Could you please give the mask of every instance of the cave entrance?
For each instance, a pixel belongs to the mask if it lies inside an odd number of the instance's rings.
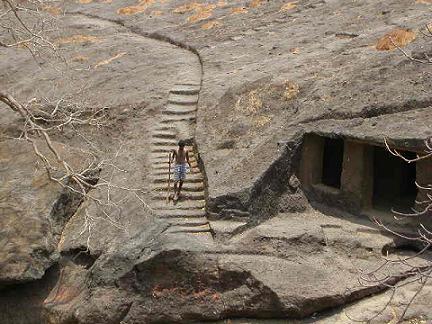
[[[324,138],[323,156],[322,175],[321,180],[322,184],[335,188],[340,189],[341,185],[341,177],[343,165],[344,145],[344,141],[341,139]]]
[[[410,212],[410,208],[414,206],[417,193],[417,188],[415,184],[416,178],[416,163],[407,163],[400,158],[392,155],[385,148],[379,147],[374,147],[373,158],[373,195],[372,200],[373,208],[378,210],[387,212],[392,209],[402,212]],[[401,151],[400,153],[407,158],[412,159],[416,157],[415,153],[407,151]]]

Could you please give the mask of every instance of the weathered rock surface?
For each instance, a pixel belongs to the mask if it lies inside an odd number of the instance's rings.
[[[110,224],[103,220],[104,210],[89,201],[60,228],[47,220],[61,193],[39,172],[32,174],[34,160],[28,150],[7,140],[7,136],[18,136],[17,127],[21,121],[10,111],[0,114],[1,202],[5,215],[1,220],[0,285],[43,279],[18,289],[0,291],[9,309],[18,295],[25,301],[39,284],[47,288],[31,300],[35,317],[4,316],[4,323],[40,323],[42,316],[49,323],[160,323],[201,321],[235,317],[302,318],[362,299],[347,310],[364,321],[383,303],[387,293],[366,298],[383,290],[382,286],[357,286],[358,270],[374,268],[380,264],[382,252],[394,240],[372,228],[369,220],[352,217],[340,218],[344,213],[325,215],[311,208],[293,176],[304,133],[311,130],[352,136],[382,143],[383,136],[399,142],[420,143],[423,137],[430,135],[431,75],[427,67],[414,64],[397,51],[377,51],[376,44],[387,33],[396,30],[412,30],[406,50],[418,57],[430,52],[430,46],[417,29],[429,21],[431,5],[424,1],[404,0],[348,2],[340,0],[268,1],[134,1],[86,1],[55,3],[65,14],[58,18],[65,33],[56,41],[72,69],[40,69],[23,50],[0,50],[0,77],[4,88],[23,101],[55,89],[57,97],[75,92],[84,103],[98,108],[107,107],[108,124],[101,130],[84,129],[85,134],[99,150],[100,158],[115,162],[118,169],[106,166],[100,176],[122,186],[140,190],[140,195],[111,188],[111,198],[118,203]],[[205,167],[207,204],[213,215],[210,223],[215,239],[208,233],[172,233],[170,221],[156,217],[147,204],[153,193],[149,190],[151,130],[174,85],[192,79],[202,83],[198,105],[195,139],[199,152],[198,160]],[[430,319],[432,315],[428,306],[428,287],[420,297],[409,318]],[[326,322],[349,322],[342,309],[336,308],[330,317],[309,319]],[[79,148],[89,148],[83,139],[66,135],[55,140]],[[190,201],[184,206],[197,212],[203,202]],[[403,288],[394,306],[411,293],[410,288]],[[59,262],[60,273],[52,275],[46,270]],[[377,322],[393,319],[386,312]],[[406,271],[400,268],[388,270],[394,275]]]
[[[64,225],[75,211],[80,202],[80,200],[64,190],[59,186],[48,179],[45,170],[35,156],[30,143],[18,140],[7,140],[1,142],[0,152],[1,174],[1,180],[2,186],[0,190],[2,217],[0,218],[1,228],[0,240],[1,244],[0,255],[0,287],[35,280],[42,278],[45,272],[58,258],[57,244],[60,238]],[[80,161],[80,152],[68,148],[71,165],[78,166]],[[66,154],[64,146],[57,145],[59,150]]]

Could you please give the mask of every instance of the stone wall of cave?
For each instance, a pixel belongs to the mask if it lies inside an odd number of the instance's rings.
[[[304,139],[298,175],[301,181],[303,189],[311,201],[326,206],[341,208],[355,214],[360,214],[375,217],[386,217],[390,219],[392,209],[403,212],[410,212],[412,207],[422,208],[415,202],[425,200],[425,192],[417,189],[415,182],[423,185],[432,184],[432,160],[427,159],[412,163],[407,163],[401,159],[390,154],[385,147],[372,143],[346,138],[327,137],[314,134],[307,134]],[[409,148],[401,148],[400,152],[407,158],[415,158],[417,153]]]

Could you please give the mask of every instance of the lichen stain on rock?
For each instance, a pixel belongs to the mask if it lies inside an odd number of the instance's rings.
[[[194,2],[187,3],[178,7],[173,10],[174,13],[180,14],[184,14],[190,12],[195,12],[190,16],[185,20],[189,23],[195,23],[212,17],[213,12],[216,8],[220,8],[226,6],[226,2],[224,0],[220,0],[215,4],[209,4]],[[204,29],[209,29],[216,26],[218,24],[211,25],[210,23],[211,28],[201,27]]]
[[[285,4],[281,7],[280,11],[288,11],[293,9],[297,7],[297,1],[293,2],[289,2]]]
[[[85,44],[99,42],[100,40],[97,36],[88,35],[76,34],[78,35],[74,35],[67,37],[58,38],[55,43],[58,45],[71,44],[82,44],[87,43]]]
[[[256,8],[261,6],[263,1],[264,0],[252,0],[249,5],[250,8]]]
[[[163,15],[163,11],[157,10],[155,10],[151,12],[150,15],[151,16],[158,16],[156,17],[161,16]]]
[[[231,11],[232,14],[243,14],[248,12],[247,8],[243,7],[235,7],[237,8],[232,8]]]
[[[219,27],[223,25],[220,21],[215,20],[211,20],[213,21],[210,21],[206,23],[201,26],[202,29],[207,30],[217,27]]]
[[[116,12],[120,15],[133,15],[135,14],[144,12],[151,6],[155,3],[155,0],[141,0],[137,5],[120,8]]]
[[[282,84],[270,84],[259,87],[251,90],[247,92],[240,95],[236,101],[234,108],[237,111],[241,112],[245,112],[249,114],[254,114],[263,109],[264,106],[263,101],[266,101],[266,98],[274,96],[281,98],[285,101],[289,101],[297,96],[300,90],[298,85],[294,82],[287,80]]]
[[[381,51],[387,51],[392,50],[396,48],[396,46],[400,47],[404,47],[408,44],[415,40],[416,34],[414,31],[405,29],[396,29],[388,33],[378,40],[376,46],[376,50]]]
[[[113,61],[118,59],[127,54],[127,52],[121,52],[112,57],[108,59],[103,60],[97,63],[94,67],[94,69],[95,69],[101,66],[109,64]]]
[[[416,0],[416,3],[421,4],[432,4],[432,0]]]
[[[213,10],[218,6],[211,4],[209,5],[202,5],[196,8],[195,10],[195,14],[187,18],[187,21],[191,23],[194,23],[211,17],[212,15]]]

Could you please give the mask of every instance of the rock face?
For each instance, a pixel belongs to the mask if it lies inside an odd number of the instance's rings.
[[[80,203],[79,199],[75,197],[50,181],[38,162],[30,144],[20,140],[7,140],[2,142],[0,151],[2,175],[1,202],[2,215],[1,220],[1,238],[2,246],[0,258],[1,267],[0,274],[0,286],[4,286],[36,280],[42,278],[46,270],[51,267],[58,258],[57,245],[64,225]],[[74,152],[76,156],[70,155],[72,164],[79,159],[78,152]]]
[[[0,202],[3,213],[0,222],[0,310],[2,323],[182,323],[233,318],[285,318],[330,323],[351,321],[349,314],[365,322],[374,316],[388,294],[382,284],[358,285],[359,270],[378,268],[387,250],[395,257],[415,254],[415,246],[400,248],[393,238],[377,230],[367,216],[347,213],[353,209],[335,195],[335,204],[309,196],[299,170],[305,134],[346,138],[383,146],[383,136],[405,148],[420,151],[424,137],[430,136],[431,75],[425,66],[415,64],[394,48],[394,42],[419,59],[430,52],[430,45],[419,30],[430,18],[428,1],[403,0],[348,2],[340,0],[270,1],[99,1],[57,2],[51,10],[59,15],[60,35],[55,40],[69,67],[40,69],[22,49],[0,50],[0,76],[3,88],[24,102],[50,91],[54,84],[58,97],[69,95],[96,109],[105,107],[107,121],[102,129],[80,129],[82,137],[66,133],[54,139],[77,166],[88,156],[82,152],[95,149],[104,164],[99,178],[114,184],[95,192],[97,198],[108,197],[113,204],[106,208],[91,201],[77,201],[48,181],[27,144],[9,138],[19,136],[20,119],[6,109],[0,116]],[[185,199],[176,205],[165,203],[166,155],[179,139],[188,139],[192,145],[194,170],[185,186]],[[373,319],[378,322],[392,320],[392,309],[402,316],[401,306],[415,291],[413,286],[401,287],[389,310]],[[427,285],[406,319],[430,320],[432,316],[427,297],[431,285]],[[388,285],[413,279],[408,268],[388,266]],[[427,256],[412,258],[415,265],[423,266],[431,259]],[[430,166],[423,165],[420,172],[426,177]]]

